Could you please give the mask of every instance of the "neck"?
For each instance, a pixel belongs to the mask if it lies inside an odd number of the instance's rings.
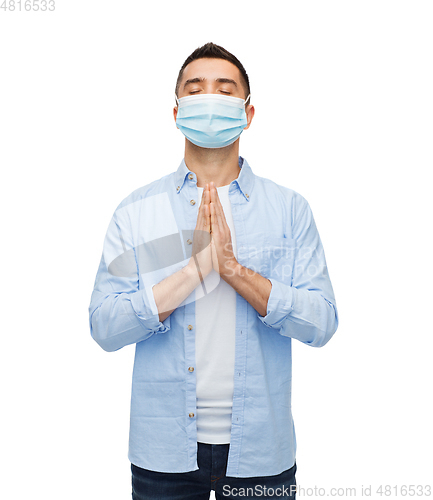
[[[240,170],[238,162],[239,154],[239,138],[232,145],[222,148],[202,148],[195,145],[185,138],[185,153],[184,157],[186,166],[197,175],[197,187],[204,187],[206,183],[213,181],[216,187],[224,186],[229,184],[238,177]]]

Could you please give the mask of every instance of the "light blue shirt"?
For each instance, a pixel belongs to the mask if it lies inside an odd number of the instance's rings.
[[[132,385],[128,459],[139,467],[161,472],[186,472],[198,469],[197,458],[195,345],[195,301],[213,290],[200,285],[161,323],[151,287],[187,264],[191,256],[192,242],[199,206],[197,176],[182,161],[176,171],[134,191],[118,205],[108,227],[89,309],[91,337],[106,351],[115,351],[129,344],[136,344]],[[328,342],[337,329],[338,318],[334,294],[327,270],[323,248],[308,202],[297,192],[254,174],[246,160],[239,156],[240,174],[230,185],[229,194],[237,243],[238,262],[268,278],[272,285],[265,317],[261,316],[241,295],[236,294],[235,374],[230,445],[226,475],[233,477],[275,476],[295,464],[296,441],[291,409],[291,391],[292,371],[291,343],[293,338],[310,346],[321,347]]]

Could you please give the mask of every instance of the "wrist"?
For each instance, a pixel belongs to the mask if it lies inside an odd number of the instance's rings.
[[[243,266],[234,258],[234,259],[226,263],[225,267],[224,268],[220,274],[221,278],[225,280],[226,282],[230,284],[233,280],[238,278],[242,273]]]
[[[200,266],[199,262],[194,259],[194,257],[191,257],[187,265],[183,268],[186,275],[188,279],[196,280],[199,281],[203,281],[203,279],[207,276],[208,272],[206,273]]]

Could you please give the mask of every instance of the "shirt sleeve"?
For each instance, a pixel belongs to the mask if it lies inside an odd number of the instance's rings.
[[[267,306],[267,313],[264,317],[258,314],[258,318],[267,326],[278,330],[281,335],[296,339],[310,346],[321,347],[329,341],[337,329],[338,325],[338,314],[332,285],[329,277],[323,248],[310,206],[303,196],[297,194],[296,198],[293,203],[294,216],[292,232],[296,245],[292,266],[292,275],[283,281],[269,277],[272,286]]]
[[[127,345],[145,340],[155,334],[164,333],[170,329],[170,315],[163,322],[159,322],[159,316],[152,289],[154,283],[139,289],[139,279],[137,263],[130,225],[125,214],[121,215],[115,212],[111,220],[105,237],[102,255],[96,277],[93,291],[89,308],[89,319],[91,336],[106,352],[115,351]]]

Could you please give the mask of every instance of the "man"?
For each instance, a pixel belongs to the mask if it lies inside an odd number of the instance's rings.
[[[256,176],[245,159],[238,155],[240,132],[249,128],[254,115],[247,73],[238,59],[221,47],[209,42],[192,53],[181,68],[176,86],[174,120],[185,136],[185,153],[177,171],[134,191],[119,204],[109,225],[89,309],[91,335],[105,351],[112,351],[136,343],[132,387],[129,450],[131,465],[133,499],[206,499],[213,488],[217,499],[245,496],[265,498],[295,498],[296,442],[291,410],[291,338],[317,348],[327,343],[337,329],[338,319],[334,295],[327,271],[323,249],[309,205],[301,195],[266,178]]]

